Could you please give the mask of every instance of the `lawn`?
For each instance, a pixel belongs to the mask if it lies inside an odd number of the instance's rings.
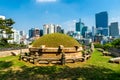
[[[88,60],[86,62],[68,63],[67,64],[63,66],[59,65],[47,64],[49,65],[42,64],[38,65],[34,65],[30,63],[21,61],[18,60],[19,57],[12,56],[1,58],[0,59],[0,80],[120,80],[120,64],[110,63],[108,63],[108,60],[112,57],[108,56],[102,56],[102,54],[96,50],[92,53],[92,57]]]

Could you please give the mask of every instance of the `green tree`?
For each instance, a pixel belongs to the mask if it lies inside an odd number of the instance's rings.
[[[116,48],[120,48],[120,38],[118,39],[113,40],[111,44]]]
[[[0,17],[0,35],[1,33],[0,41],[3,45],[4,42],[4,45],[8,44],[8,40],[9,40],[13,39],[11,37],[12,32],[13,34],[12,27],[13,29],[12,25],[15,23],[11,18],[7,19],[1,19]],[[3,36],[3,34],[5,35],[7,36]]]
[[[103,49],[105,50],[109,50],[108,49],[113,47],[114,46],[110,43],[107,43],[103,45]]]

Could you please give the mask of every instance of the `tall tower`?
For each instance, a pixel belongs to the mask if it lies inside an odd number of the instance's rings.
[[[54,29],[55,31],[55,33],[62,33],[62,31],[60,30],[62,30],[60,25],[55,25]]]
[[[54,29],[55,25],[51,24],[49,26],[49,34],[54,33]]]
[[[95,16],[95,20],[96,26],[97,34],[102,34],[100,35],[108,36],[108,14],[105,10],[104,12],[97,13]]]
[[[31,28],[29,31],[29,38],[32,38],[34,33],[34,28]]]
[[[84,27],[84,23],[81,22],[81,19],[79,19],[79,22],[76,22],[76,32],[80,32],[81,35],[82,33],[82,28]]]
[[[109,26],[109,35],[113,37],[115,37],[119,35],[119,33],[118,22],[114,22],[110,24],[112,25]]]
[[[49,25],[48,24],[44,24],[43,27],[43,32],[44,36],[45,34],[49,34]]]
[[[86,34],[88,30],[88,27],[86,26],[85,25],[82,29],[82,34],[83,38],[86,38]]]
[[[35,37],[39,37],[40,35],[40,30],[37,28],[31,28],[29,31],[29,38]]]

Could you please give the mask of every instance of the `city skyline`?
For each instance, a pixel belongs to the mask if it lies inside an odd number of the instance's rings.
[[[108,12],[109,22],[109,26],[111,22],[120,22],[120,4],[119,6],[120,0],[84,0],[48,0],[10,0],[1,0],[0,3],[0,15],[2,15],[6,17],[7,18],[12,18],[16,23],[12,27],[18,30],[23,30],[27,31],[31,28],[37,27],[41,29],[43,29],[43,24],[59,24],[66,30],[75,30],[75,22],[77,22],[81,17],[82,22],[84,22],[86,26],[87,26],[90,28],[93,26],[95,26],[95,14],[103,11],[107,11]]]

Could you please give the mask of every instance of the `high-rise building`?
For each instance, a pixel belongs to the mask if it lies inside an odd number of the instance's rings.
[[[36,28],[35,27],[34,33],[34,37],[39,37],[40,35],[40,29]]]
[[[45,34],[49,34],[49,25],[48,24],[44,24],[43,27],[43,32],[44,36]]]
[[[40,35],[40,30],[37,28],[31,28],[29,31],[29,38],[35,37],[39,37]]]
[[[20,41],[20,35],[19,31],[15,30],[13,30],[14,34],[13,32],[13,38],[14,42],[18,43],[19,45]]]
[[[61,33],[61,29],[62,30],[60,25],[55,25],[55,33]]]
[[[114,22],[110,24],[109,29],[109,36],[115,37],[119,35],[119,33],[118,22]]]
[[[43,36],[43,31],[44,30],[40,29],[40,36]]]
[[[54,29],[55,25],[51,24],[49,26],[49,34],[54,33]]]
[[[95,27],[93,25],[92,30],[92,36],[95,36]]]
[[[62,33],[63,32],[60,25],[50,24],[47,24],[43,25],[43,32],[44,36],[45,34],[58,33]]]
[[[105,12],[101,12],[96,14],[95,16],[95,20],[96,26],[97,34],[102,34],[100,35],[108,36],[108,14],[105,10]]]
[[[12,40],[8,40],[9,43],[15,43],[20,44],[20,39],[21,35],[20,37],[20,31],[19,31],[12,29],[13,33],[14,32],[11,36],[13,39]]]
[[[84,23],[81,22],[81,18],[78,23],[77,21],[76,24],[76,32],[80,32],[81,35],[82,33],[82,28],[84,27]]]
[[[82,29],[82,35],[84,39],[86,36],[86,32],[88,31],[88,27],[86,26],[85,25]]]
[[[24,31],[20,31],[20,35],[23,36],[25,36],[25,32]]]
[[[33,36],[34,28],[31,28],[29,31],[29,38],[32,38]]]

